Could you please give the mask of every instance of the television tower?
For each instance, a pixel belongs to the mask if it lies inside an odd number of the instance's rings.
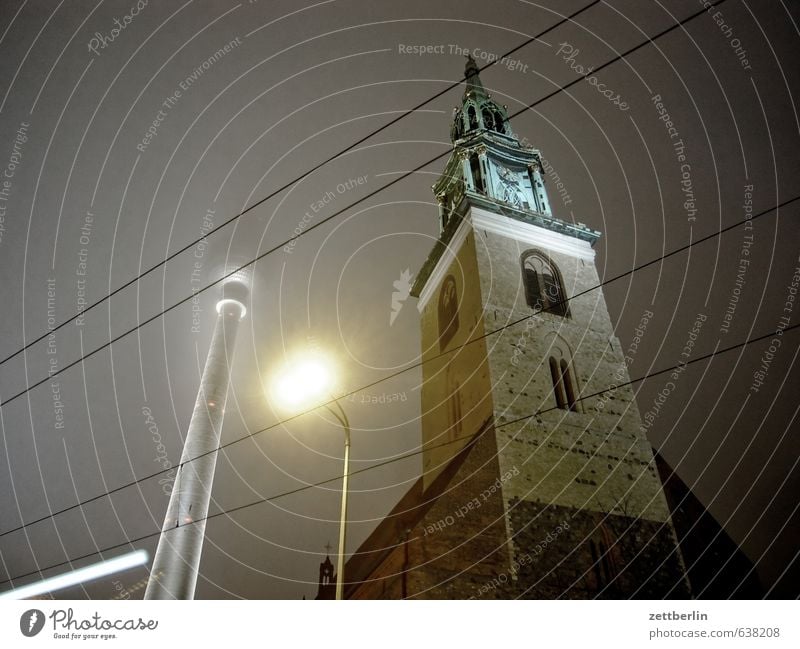
[[[144,598],[186,600],[193,599],[202,550],[217,455],[228,389],[234,348],[239,323],[245,316],[250,281],[249,272],[239,271],[224,280],[220,298],[216,306],[218,316],[186,438]]]

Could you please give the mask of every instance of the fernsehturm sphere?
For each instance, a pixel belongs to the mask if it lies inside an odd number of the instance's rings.
[[[241,270],[223,282],[221,297],[216,306],[217,319],[194,408],[187,433],[181,458],[145,594],[145,599],[193,599],[199,567],[214,476],[221,430],[230,378],[231,365],[238,327],[246,312],[246,304],[249,291],[249,277]]]

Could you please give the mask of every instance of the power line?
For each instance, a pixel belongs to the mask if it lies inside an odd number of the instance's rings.
[[[52,380],[52,378],[70,369],[158,318],[186,301],[193,299],[195,295],[213,286],[215,282],[178,302],[120,334],[98,347],[28,386],[19,392],[0,402],[1,408],[39,386]],[[587,293],[660,261],[689,248],[693,245],[717,236],[742,224],[735,223],[716,232],[701,238],[665,255],[661,256],[642,265],[574,295],[570,299],[581,296]],[[761,212],[751,217],[751,221],[800,199],[800,195]],[[474,342],[503,329],[528,319],[533,316],[529,315],[487,334],[470,342]],[[248,266],[276,249],[274,248],[248,263],[221,278],[218,282]],[[412,365],[399,372],[405,372],[417,366]],[[429,360],[451,352],[443,352]],[[382,382],[385,378],[377,382]]]
[[[586,290],[569,298],[570,299],[577,297],[597,288],[601,287],[611,282],[631,274],[631,273],[658,262],[672,255],[680,252],[689,248],[693,245],[709,239],[740,225],[739,222],[712,234],[690,243],[685,246],[635,268],[603,282],[596,287]],[[143,481],[164,473],[164,471],[161,471],[134,481],[87,500],[54,513],[46,517],[27,523],[20,527],[2,533],[1,536],[17,531],[25,527],[50,518],[93,501],[107,496],[120,490],[136,484]],[[83,356],[74,362],[66,366],[54,374],[59,373],[81,362],[95,353],[109,346],[121,338],[159,317],[165,313],[188,299],[187,298],[175,304],[133,328],[108,342],[99,348]],[[656,35],[652,37],[647,41],[641,43],[615,58],[603,64],[599,67],[594,69],[595,72],[626,56],[647,44],[673,30],[691,20],[706,10],[702,10],[686,18]],[[408,173],[376,190],[369,195],[357,201],[325,219],[325,220],[312,227],[316,227],[329,220],[336,217],[344,211],[350,208],[369,197],[410,175],[414,173],[428,164],[444,156],[448,152],[444,152]],[[515,117],[558,93],[563,91],[584,79],[584,77],[579,77],[569,83],[543,98],[532,103],[508,117],[510,119]],[[253,433],[251,433],[244,437],[225,444],[210,452],[216,452],[230,445],[251,437],[265,431],[283,424],[297,417],[308,413],[304,412],[289,418]],[[485,334],[479,338],[469,341],[464,345],[472,343],[499,332],[509,327],[513,326],[530,318],[542,310],[536,312],[511,323],[509,323],[500,328]],[[397,375],[420,366],[422,362],[405,368],[393,374],[378,380],[361,388],[362,390],[392,378]],[[451,89],[461,83],[462,80],[452,85],[447,89],[436,95],[417,107],[397,118],[382,128],[385,128],[421,106]],[[41,384],[52,378],[52,376],[48,376],[47,378],[30,386],[24,390],[5,401],[3,405],[15,399]],[[301,233],[276,247],[271,250],[264,253],[252,261],[242,267],[243,268],[251,264],[270,253],[283,246],[287,243],[296,239],[304,233]],[[770,212],[774,209],[778,209],[798,199],[796,196],[795,198],[785,201],[777,206],[753,216],[753,220]],[[587,9],[591,6],[597,3],[593,3],[558,23],[541,34],[543,34],[572,18],[571,17]],[[452,353],[461,347],[461,346],[440,354],[424,362],[427,362],[446,354]],[[224,227],[224,225],[237,218],[257,205],[257,203],[238,215],[229,220],[224,224],[218,227]],[[509,51],[510,54],[529,43],[534,39],[529,39],[527,42]],[[345,151],[370,137],[375,133],[372,133],[350,147]],[[202,291],[206,290],[223,279],[224,277],[216,282],[200,290]],[[325,163],[325,161],[307,173],[311,173]],[[1,362],[0,364],[19,353],[17,352]],[[190,459],[189,461],[193,460],[208,454],[208,453]],[[716,6],[725,0],[720,0],[712,6]],[[483,70],[489,67],[489,64],[480,69]],[[115,290],[115,292],[122,290],[123,286]],[[359,390],[355,390],[347,394],[353,394]],[[32,341],[26,348],[36,342]],[[127,285],[136,280],[136,278],[127,284]],[[109,297],[107,295],[101,302]],[[149,269],[145,274],[153,270]],[[304,232],[310,231],[311,227]],[[232,271],[231,275],[237,271]],[[67,323],[62,323],[60,327]],[[261,201],[267,200],[268,197]],[[341,155],[341,153],[334,157]],[[276,191],[280,191],[285,188]],[[173,254],[179,254],[179,252]],[[24,351],[24,349],[19,351]]]
[[[345,398],[373,387],[433,361],[458,351],[467,346],[478,342],[528,320],[543,312],[556,308],[573,300],[675,255],[687,250],[693,246],[713,238],[742,225],[740,221],[716,232],[696,240],[602,282],[596,286],[588,288],[546,308],[539,307],[530,314],[517,319],[450,349],[396,371],[376,380],[345,393],[334,399],[286,418],[275,423],[223,444],[212,450],[188,459],[184,464],[214,453],[278,427],[312,412],[320,407],[333,404],[337,399]],[[61,514],[106,497],[142,482],[155,478],[172,469],[164,469],[131,481],[85,500],[1,533],[0,538],[34,524],[48,520]],[[752,221],[800,199],[800,195],[754,215],[749,219]]]
[[[384,130],[392,126],[411,114],[460,85],[467,80],[466,76],[454,82],[425,100],[379,127],[275,190],[207,232],[205,236],[191,242],[167,256],[163,259],[66,320],[55,326],[0,361],[2,365],[79,317],[98,306],[183,253],[192,248],[217,232],[285,190],[295,185],[324,166],[337,159]],[[499,61],[569,21],[579,14],[602,1],[595,0],[510,50],[499,59],[490,62],[479,69],[479,73],[494,65]],[[341,210],[270,250],[270,253],[286,245],[338,215],[345,210]],[[196,292],[202,292],[224,280],[227,275]],[[159,314],[163,314],[187,300],[182,300]],[[254,263],[258,258],[237,269],[240,270]],[[358,201],[343,209],[349,209],[362,201]],[[429,164],[443,156],[439,156],[424,164]],[[378,190],[384,189],[394,183],[389,183]],[[147,320],[142,324],[146,324],[151,320]]]
[[[582,401],[673,371],[683,367],[707,360],[724,353],[777,336],[774,330],[768,333],[701,356],[645,375],[578,398],[576,401]],[[234,507],[211,514],[186,524],[190,525],[238,512],[251,507],[292,495],[343,479],[343,474],[331,478],[283,492],[269,497],[265,497]],[[161,534],[161,529],[108,547],[4,580],[0,584],[12,582],[78,561],[152,538]],[[353,471],[349,472],[349,476],[360,474],[419,455],[425,451],[476,438],[482,431],[473,435],[460,437],[440,444],[430,446]],[[545,413],[560,409],[556,405],[500,424],[494,424],[492,428],[497,429],[532,419]],[[783,333],[799,328],[800,323],[781,329]]]
[[[106,348],[115,342],[139,329],[199,295],[260,260],[292,243],[298,239],[335,218],[346,211],[418,172],[428,165],[451,153],[449,149],[397,177],[314,224],[297,234],[265,251],[246,263],[230,271],[214,281],[143,321],[114,338],[28,387],[20,393],[14,395],[1,404],[7,403],[21,396],[30,390],[49,381],[55,376],[67,370]],[[589,76],[619,60],[706,12],[704,8],[619,55],[570,82],[538,100],[509,115],[509,121],[514,118],[561,92],[584,80]],[[118,292],[129,286],[148,273],[157,268],[184,251],[203,240],[199,239],[171,255],[164,260],[118,288],[94,304],[90,308],[102,303]],[[247,208],[207,234],[208,236],[251,210],[291,185],[301,180],[325,163],[320,165]],[[2,361],[0,365],[70,322],[76,317],[86,312],[88,308],[79,314],[55,327]],[[571,15],[540,34],[536,38],[566,21],[571,20]],[[348,151],[366,138],[362,138],[358,143],[352,145],[335,156],[331,160]],[[709,7],[717,6],[726,0],[718,0]],[[464,79],[447,88],[457,87]],[[593,5],[588,6],[572,15],[575,15]],[[486,70],[488,64],[479,70]],[[516,51],[522,45],[510,51]],[[422,102],[421,107],[428,102]],[[389,122],[386,127],[394,122]]]

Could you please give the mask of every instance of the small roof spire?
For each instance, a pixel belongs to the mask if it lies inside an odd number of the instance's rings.
[[[467,61],[465,67],[466,89],[465,88],[464,98],[470,97],[477,98],[485,98],[487,94],[479,76],[479,67],[470,52],[467,56]]]

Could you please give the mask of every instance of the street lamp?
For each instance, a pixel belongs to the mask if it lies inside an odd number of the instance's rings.
[[[296,360],[285,368],[275,380],[272,391],[275,400],[284,405],[296,409],[306,405],[314,407],[323,407],[337,419],[343,428],[345,437],[343,481],[336,587],[336,600],[343,600],[344,570],[344,561],[346,537],[347,505],[351,436],[349,419],[338,400],[331,395],[333,376],[329,366],[323,359],[316,357],[305,357]],[[330,402],[319,404],[327,398]]]

